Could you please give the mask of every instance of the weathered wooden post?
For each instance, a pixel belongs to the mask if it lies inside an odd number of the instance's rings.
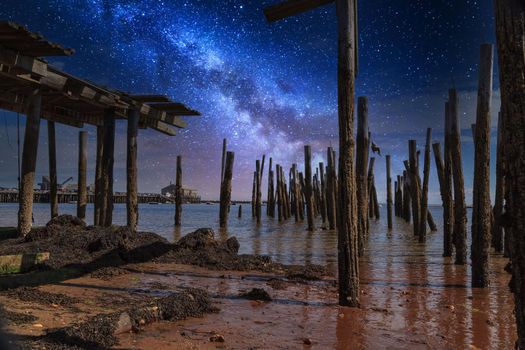
[[[304,148],[305,170],[305,194],[306,200],[308,231],[314,231],[314,212],[313,203],[312,180],[311,157],[311,148],[309,145],[305,145]]]
[[[369,161],[367,176],[367,182],[366,187],[368,188],[367,205],[366,204],[367,209],[366,213],[370,218],[374,217],[376,212],[375,208],[374,193],[374,175],[375,157],[371,157]],[[367,223],[367,227],[369,226],[368,221],[366,221]]]
[[[242,218],[242,205],[239,205],[238,210],[238,218]]]
[[[358,113],[356,143],[356,170],[355,168],[356,182],[357,210],[357,227],[359,251],[360,256],[364,253],[364,242],[368,236],[368,229],[369,225],[368,216],[369,204],[370,180],[367,175],[368,167],[369,144],[368,129],[368,98],[361,95],[358,99]]]
[[[298,197],[299,195],[299,212],[300,220],[304,222],[304,214],[305,200],[304,196],[305,188],[305,184],[304,177],[302,172],[299,172]]]
[[[391,168],[391,157],[390,155],[386,155],[386,161],[387,183],[387,224],[389,229],[392,229],[393,225],[392,212],[392,189]]]
[[[261,186],[262,170],[261,165],[259,160],[256,160],[256,164],[255,185],[255,215],[257,223],[258,224],[260,224],[261,220],[262,195],[261,190]]]
[[[127,195],[126,199],[127,219],[127,226],[132,231],[136,231],[138,223],[138,189],[137,176],[138,172],[137,167],[138,147],[137,145],[138,129],[140,114],[138,107],[128,110],[127,131]],[[177,225],[177,207],[176,212],[175,225]],[[179,161],[177,157],[177,168]],[[180,224],[180,216],[179,218],[179,226]],[[178,168],[177,170],[177,177],[178,175]]]
[[[24,236],[30,232],[32,225],[32,212],[34,189],[34,182],[38,145],[42,98],[41,91],[38,89],[32,92],[29,98],[29,102],[26,113],[27,116],[24,137],[24,141],[22,157],[20,186],[19,195],[18,230],[19,236]]]
[[[256,170],[253,174],[252,190],[251,205],[252,218],[255,218],[256,216],[256,206],[257,186],[257,172]]]
[[[472,257],[472,287],[486,287],[490,284],[489,277],[489,268],[491,232],[490,176],[490,139],[491,123],[490,110],[492,94],[493,54],[493,48],[491,44],[482,44],[480,51],[479,79],[476,124],[475,151],[475,162],[474,171],[473,194],[472,226],[471,230],[472,234],[471,259]]]
[[[87,183],[86,179],[87,159],[87,137],[88,135],[86,131],[80,131],[79,134],[79,156],[78,165],[77,204],[77,217],[82,220],[85,220],[86,215],[87,197]]]
[[[337,220],[338,232],[338,272],[339,304],[355,307],[359,307],[359,277],[358,254],[357,221],[356,192],[356,184],[354,164],[354,147],[353,124],[355,77],[357,70],[357,8],[355,0],[335,0],[336,7],[338,34],[338,106],[339,128],[339,184],[337,192],[338,210]],[[288,17],[326,4],[326,0],[305,0],[298,3],[296,0],[290,0],[265,10],[268,20],[273,21]]]
[[[454,194],[454,236],[453,240],[456,248],[456,253],[455,264],[462,265],[466,263],[467,248],[466,245],[466,210],[462,164],[460,133],[458,110],[458,102],[457,91],[454,89],[449,89],[449,101],[451,133],[450,141],[453,172]]]
[[[409,140],[409,166],[408,168],[410,179],[411,199],[412,205],[413,231],[415,236],[419,236],[420,219],[421,220],[425,221],[425,218],[420,218],[421,208],[421,196],[420,191],[418,162],[417,151],[417,147],[416,140]]]
[[[283,200],[281,194],[280,173],[280,168],[279,164],[276,164],[276,195],[277,205],[278,219],[280,223],[283,219],[283,207],[282,203]]]
[[[410,185],[410,178],[407,170],[404,170],[403,173],[404,184],[403,195],[403,216],[406,222],[410,222],[411,220],[411,197],[410,192],[411,194]],[[408,164],[408,161],[405,161],[406,164]]]
[[[332,149],[328,146],[327,153],[327,175],[326,173],[327,180],[326,191],[327,213],[327,217],[329,225],[329,229],[331,230],[335,229],[336,221],[336,216],[335,187],[335,181],[333,173],[335,172],[335,167],[333,163]]]
[[[323,162],[319,162],[320,176],[320,199],[322,223],[325,224],[327,220],[327,214],[326,183],[325,171],[325,167]]]
[[[182,188],[182,159],[181,155],[177,155],[176,172],[176,187],[175,210],[175,226],[181,226],[182,206],[183,189]]]
[[[299,222],[300,220],[300,196],[299,191],[298,178],[297,165],[293,163],[292,168],[292,175],[293,197],[295,210],[294,215],[295,213],[295,222]]]
[[[103,162],[104,134],[105,131],[103,125],[97,125],[97,134],[96,161],[95,181],[94,216],[94,226],[102,226],[103,204],[104,197],[103,192],[104,182],[102,176]]]
[[[512,274],[511,289],[515,297],[515,313],[518,337],[516,348],[525,350],[525,252],[523,248],[525,244],[525,207],[524,203],[525,189],[525,106],[525,53],[525,4],[519,0],[495,0],[496,35],[497,39],[502,112],[504,129],[505,165],[505,212],[500,220],[505,229],[505,240],[510,239],[509,250],[512,266]]]
[[[49,164],[49,171],[50,187],[49,196],[50,204],[51,218],[58,216],[58,198],[57,191],[58,193],[57,176],[56,149],[56,143],[55,122],[47,120],[48,142]]]
[[[112,224],[113,204],[113,185],[114,179],[113,175],[114,155],[115,129],[115,112],[113,109],[109,109],[104,121],[104,135],[103,158],[102,162],[103,166],[102,171],[102,178],[104,183],[103,192],[104,203],[103,204],[103,216],[102,225],[109,228]]]
[[[448,188],[446,181],[451,179],[449,176],[447,180],[445,177],[445,170],[441,154],[441,151],[439,142],[437,142],[432,145],[433,146],[433,150],[440,188],[440,192],[442,200],[443,206],[443,224],[444,246],[444,250],[443,257],[450,257],[452,254],[453,245],[452,244],[452,236],[451,213],[451,202],[450,204],[452,193],[451,194],[450,182]]]
[[[220,200],[220,227],[224,229],[227,225],[228,219],[228,209],[230,205],[231,200],[232,178],[234,159],[234,152],[227,152],[226,157],[224,171],[224,178],[222,182]]]
[[[424,159],[423,174],[423,184],[421,194],[421,208],[419,232],[419,242],[423,244],[426,240],[426,229],[427,221],[429,217],[428,206],[428,190],[430,174],[430,150],[431,146],[432,130],[431,128],[427,128],[426,142],[425,147]]]
[[[268,177],[268,181],[267,202],[267,215],[270,217],[274,217],[275,210],[274,205],[274,187],[273,180],[272,159],[271,156],[269,160]]]
[[[492,228],[492,244],[496,252],[501,253],[503,250],[503,227],[501,224],[501,216],[503,212],[504,194],[505,178],[504,180],[505,158],[503,144],[503,128],[502,121],[503,119],[501,111],[499,114],[498,121],[496,160],[496,173],[495,196],[495,201],[493,210],[494,220]]]
[[[224,178],[225,165],[227,148],[227,140],[225,137],[223,140],[222,152],[221,165],[221,189],[222,187],[222,182]]]

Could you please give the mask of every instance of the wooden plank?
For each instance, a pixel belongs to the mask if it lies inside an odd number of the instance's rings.
[[[176,130],[163,123],[162,122],[149,119],[145,119],[147,120],[141,120],[141,125],[146,126],[162,133],[169,136],[176,136]]]
[[[162,102],[172,102],[167,96],[161,95],[132,95],[130,96],[133,100],[141,102],[153,102],[151,103],[157,102],[161,103]]]
[[[266,18],[269,22],[273,22],[305,12],[315,8],[330,4],[334,2],[334,0],[290,0],[271,6],[264,9],[264,13]]]
[[[151,104],[149,105],[157,110],[169,112],[170,115],[183,116],[199,116],[202,114],[199,112],[191,109],[181,103],[176,103],[171,102],[167,103],[159,103]]]

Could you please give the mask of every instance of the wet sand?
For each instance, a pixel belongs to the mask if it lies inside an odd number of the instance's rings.
[[[38,320],[28,324],[8,326],[8,333],[22,335],[38,335],[50,328],[59,327],[84,319],[89,315],[118,310],[152,296],[160,296],[189,287],[200,287],[209,292],[221,312],[177,322],[161,322],[146,326],[142,332],[119,335],[119,349],[309,349],[477,349],[512,349],[516,336],[512,296],[507,286],[510,276],[503,269],[507,260],[499,256],[493,256],[491,266],[491,287],[486,289],[470,289],[470,266],[454,266],[452,258],[443,258],[441,232],[429,233],[427,244],[419,244],[411,233],[410,227],[397,218],[392,234],[382,229],[382,224],[373,221],[366,254],[361,261],[360,267],[362,290],[361,309],[340,308],[337,304],[336,285],[332,274],[316,282],[287,281],[283,276],[252,272],[213,271],[186,265],[142,263],[123,267],[130,272],[103,280],[85,277],[38,287],[42,290],[78,297],[81,302],[67,307],[20,302],[0,295],[0,302],[10,311],[33,314]],[[239,294],[254,287],[265,289],[274,300],[270,302],[261,302],[242,299]],[[225,342],[211,342],[210,337],[216,334],[223,335]],[[305,230],[303,242],[297,242],[308,247],[308,234]],[[332,234],[320,231],[314,235]]]

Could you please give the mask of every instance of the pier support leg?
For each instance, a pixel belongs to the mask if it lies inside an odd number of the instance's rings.
[[[228,218],[228,210],[231,200],[231,190],[232,176],[234,160],[234,152],[227,152],[226,156],[225,165],[224,178],[222,182],[221,192],[220,197],[220,227],[224,228],[227,226]]]
[[[179,154],[177,157],[176,180],[176,195],[175,218],[175,226],[181,226],[182,206],[182,198],[183,194],[182,185],[182,158]]]
[[[137,144],[138,128],[140,113],[138,109],[134,108],[134,109],[129,110],[127,124],[127,195],[126,199],[127,219],[127,225],[132,231],[136,231],[138,223],[138,198],[137,169],[137,161],[138,151]]]
[[[88,136],[86,131],[81,131],[79,134],[79,148],[78,171],[78,185],[77,192],[78,196],[77,201],[77,217],[80,219],[85,220],[86,215],[87,197],[87,183],[86,179],[87,159],[87,136]]]
[[[392,189],[391,168],[391,157],[390,155],[386,155],[386,160],[387,182],[387,221],[388,229],[392,229],[393,225],[392,212]]]
[[[430,175],[430,151],[431,145],[432,129],[428,127],[427,131],[425,149],[424,157],[423,176],[423,183],[421,193],[421,210],[419,228],[419,242],[423,244],[426,240],[427,224],[431,216],[428,210],[428,191]]]
[[[305,195],[306,199],[308,231],[314,231],[314,210],[312,182],[311,156],[311,147],[308,145],[304,146],[305,168]]]
[[[32,92],[27,109],[27,116],[25,130],[21,169],[21,173],[19,199],[18,226],[18,232],[20,236],[24,236],[30,232],[32,225],[32,221],[33,215],[32,211],[34,190],[34,182],[39,136],[39,131],[41,112],[41,107],[42,99],[40,90],[36,90]]]
[[[359,254],[363,256],[364,250],[364,243],[368,234],[369,221],[368,217],[369,203],[369,193],[371,189],[368,185],[368,179],[367,175],[368,171],[369,146],[368,131],[368,98],[361,95],[358,99],[358,115],[357,126],[356,149],[356,185],[357,207],[357,223]]]
[[[97,126],[96,153],[96,160],[95,183],[94,210],[94,226],[101,226],[102,224],[101,217],[102,219],[103,201],[103,187],[102,168],[104,137],[104,126]]]
[[[114,111],[113,109],[107,109],[104,121],[104,141],[102,163],[102,177],[103,189],[102,198],[103,196],[102,205],[101,225],[105,227],[110,227],[112,224],[113,202],[113,176],[114,154],[115,126]]]
[[[55,123],[51,121],[47,121],[48,141],[49,165],[49,178],[50,182],[49,197],[50,204],[51,218],[58,216],[58,195],[57,174],[56,151],[56,144],[55,127]]]

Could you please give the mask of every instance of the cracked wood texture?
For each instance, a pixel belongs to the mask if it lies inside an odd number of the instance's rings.
[[[500,86],[505,132],[505,173],[506,211],[501,220],[511,240],[509,246],[513,275],[511,283],[511,288],[515,296],[515,311],[518,334],[517,348],[525,350],[525,207],[524,203],[525,199],[525,4],[519,0],[495,0],[495,8],[496,30],[498,49]]]

